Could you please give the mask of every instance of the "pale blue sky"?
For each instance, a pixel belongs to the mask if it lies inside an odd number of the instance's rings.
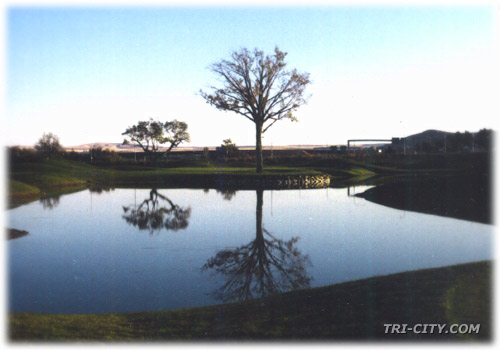
[[[299,123],[283,122],[274,126],[264,137],[264,145],[345,143],[348,138],[402,136],[432,128],[452,131],[490,127],[496,112],[495,77],[496,61],[495,8],[485,7],[279,7],[245,8],[211,7],[100,8],[10,7],[7,13],[7,114],[5,119],[7,144],[33,145],[43,132],[55,132],[66,146],[92,142],[121,142],[124,129],[139,120],[151,118],[163,120],[178,119],[188,122],[193,146],[217,145],[230,136],[239,145],[254,144],[254,129],[251,123],[240,116],[217,111],[206,104],[196,92],[217,82],[207,66],[242,47],[262,49],[270,53],[275,45],[287,52],[289,66],[310,73],[313,83],[308,91],[313,94],[308,105],[298,110]]]

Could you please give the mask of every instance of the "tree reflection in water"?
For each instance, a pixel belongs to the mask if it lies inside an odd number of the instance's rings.
[[[236,190],[232,189],[216,189],[216,192],[221,194],[222,195],[224,200],[226,200],[231,201],[232,199],[236,194]]]
[[[59,205],[60,199],[60,195],[56,195],[52,196],[45,196],[39,199],[39,201],[42,205],[43,209],[49,209],[49,210],[53,209]]]
[[[91,187],[90,186],[89,191],[92,193],[101,194],[105,192],[108,193],[106,192],[114,191],[114,188],[110,186],[100,185],[95,185]]]
[[[270,295],[282,292],[310,287],[311,278],[307,276],[307,267],[311,264],[308,256],[301,253],[296,247],[299,237],[294,237],[287,241],[278,239],[262,227],[263,190],[257,190],[256,227],[256,239],[247,244],[235,249],[225,249],[220,251],[203,266],[203,270],[211,270],[216,274],[224,275],[226,282],[213,293],[216,298],[224,302],[243,300]]]
[[[189,224],[188,220],[191,213],[191,207],[183,208],[175,204],[167,197],[159,193],[156,189],[152,189],[148,198],[143,201],[139,206],[131,205],[127,207],[123,207],[124,214],[122,217],[130,224],[137,227],[141,230],[148,230],[152,233],[163,229],[177,231],[181,229],[185,229]],[[164,204],[163,206],[159,204]]]

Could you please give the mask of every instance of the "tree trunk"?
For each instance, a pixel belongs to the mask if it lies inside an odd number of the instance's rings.
[[[264,240],[263,235],[262,223],[263,213],[263,192],[265,192],[261,189],[257,189],[256,192],[257,201],[256,206],[256,240],[260,240],[262,241]]]
[[[151,165],[156,166],[157,162],[157,156],[156,152],[152,151],[150,151],[149,156],[149,161]]]
[[[262,146],[262,139],[261,141],[262,135],[262,127],[260,124],[256,123],[256,172],[258,173],[262,173],[263,169],[263,165]]]
[[[265,263],[265,242],[264,238],[262,225],[263,209],[263,189],[257,189],[256,192],[257,197],[256,214],[256,237],[255,241],[257,253],[257,265],[255,270],[256,274],[257,283],[259,288],[260,297],[266,296],[267,292],[269,292],[266,287],[264,277]]]

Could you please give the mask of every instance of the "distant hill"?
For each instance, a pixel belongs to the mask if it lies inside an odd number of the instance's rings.
[[[454,133],[437,130],[430,129],[420,133],[411,135],[406,137],[406,145],[409,146],[413,146],[427,142],[431,142],[437,140],[443,140],[445,136],[449,136],[454,134]]]

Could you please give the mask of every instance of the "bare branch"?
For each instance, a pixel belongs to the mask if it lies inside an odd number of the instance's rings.
[[[285,60],[287,54],[276,48],[273,55],[267,55],[256,49],[252,52],[246,49],[233,52],[230,60],[223,60],[213,64],[209,67],[221,80],[223,87],[212,86],[212,93],[201,92],[201,96],[210,104],[220,110],[231,111],[242,115],[263,127],[265,121],[273,120],[266,130],[278,120],[288,118],[294,120],[289,112],[293,112],[306,102],[304,95],[305,88],[310,84],[309,73],[298,74],[296,70],[287,71]]]

